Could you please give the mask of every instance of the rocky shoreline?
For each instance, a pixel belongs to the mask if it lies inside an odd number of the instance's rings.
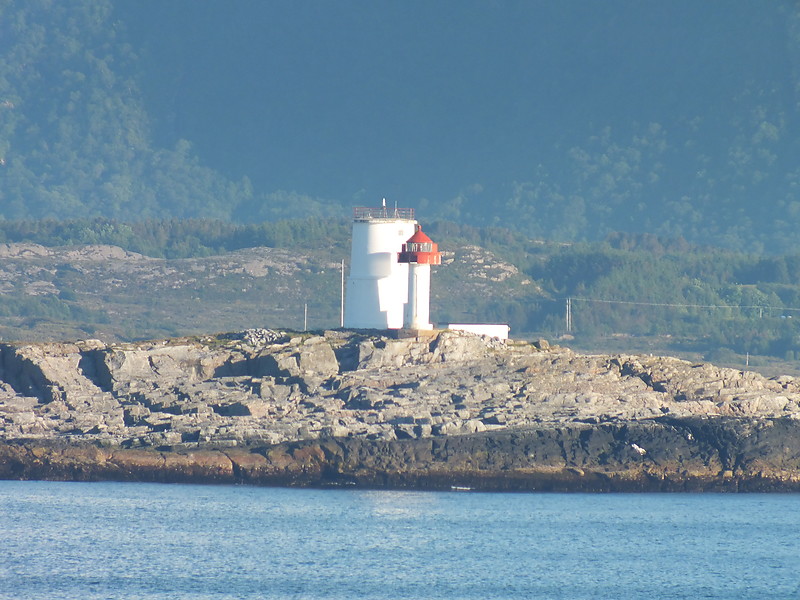
[[[509,343],[452,331],[399,339],[379,332],[328,331],[313,335],[251,329],[241,334],[110,345],[91,340],[72,344],[0,344],[0,479],[159,481],[301,486],[527,491],[800,491],[800,386],[792,377],[766,378],[754,373],[664,357],[579,354],[541,342],[535,344]]]

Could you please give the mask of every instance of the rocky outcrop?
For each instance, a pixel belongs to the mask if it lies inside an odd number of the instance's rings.
[[[454,331],[404,339],[344,331],[302,334],[252,329],[241,334],[110,345],[91,340],[69,344],[0,345],[0,477],[27,478],[253,482],[283,484],[441,487],[454,486],[487,489],[797,489],[800,485],[800,451],[796,443],[800,418],[800,386],[792,377],[766,378],[758,374],[663,357],[584,355],[545,344],[508,343]]]
[[[462,435],[373,442],[362,438],[331,438],[243,448],[205,448],[192,450],[132,449],[50,441],[16,441],[0,445],[0,478],[32,478],[62,480],[98,480],[237,483],[278,485],[389,487],[393,488],[536,491],[800,491],[798,421],[785,419],[748,422],[725,417],[716,419],[675,419],[663,417],[649,421],[597,425],[570,424]]]

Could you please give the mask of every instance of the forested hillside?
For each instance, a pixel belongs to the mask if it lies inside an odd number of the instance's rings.
[[[142,72],[136,48],[127,40],[125,24],[118,19],[113,2],[105,0],[3,0],[0,4],[0,219],[65,219],[103,216],[116,219],[179,218],[232,218],[237,211],[245,211],[253,220],[308,213],[323,215],[334,213],[311,201],[307,208],[301,195],[278,192],[256,194],[246,179],[235,181],[201,163],[189,140],[179,138],[170,148],[155,145],[151,116],[143,102],[141,91]],[[261,212],[251,202],[268,208]]]
[[[748,252],[794,253],[800,241],[800,12],[797,2],[676,2],[657,4],[615,0],[606,3],[486,2],[322,2],[294,3],[91,0],[1,0],[0,5],[0,217],[7,220],[105,217],[125,221],[192,218],[254,223],[295,217],[346,218],[352,205],[373,204],[383,196],[415,208],[423,219],[509,227],[529,238],[596,242],[615,232],[645,233]]]

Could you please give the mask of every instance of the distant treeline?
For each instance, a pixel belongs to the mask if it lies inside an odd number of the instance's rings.
[[[289,248],[301,245],[311,249],[341,245],[349,241],[349,225],[345,220],[325,219],[287,220],[254,224],[236,224],[222,220],[182,219],[148,220],[137,222],[121,222],[102,218],[61,221],[54,220],[0,221],[0,242],[13,243],[27,242],[50,246],[62,246],[96,244],[116,245],[126,250],[158,258],[185,258],[206,256],[259,246]]]
[[[203,219],[154,219],[132,222],[123,222],[105,218],[62,220],[0,220],[0,243],[35,243],[50,247],[93,244],[115,245],[127,250],[158,258],[186,258],[214,255],[241,249],[261,246],[279,248],[341,248],[348,254],[352,224],[347,219],[309,217],[305,219],[291,219],[250,224],[235,223],[225,220]],[[507,259],[517,264],[523,264],[532,248],[540,247],[541,243],[529,242],[521,233],[498,227],[476,227],[445,221],[437,221],[424,228],[428,233],[451,244],[474,244],[492,250],[497,250]]]

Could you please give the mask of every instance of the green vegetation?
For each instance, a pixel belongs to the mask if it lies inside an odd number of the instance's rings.
[[[125,40],[125,28],[115,15],[113,4],[107,0],[26,0],[0,2],[0,205],[0,218],[13,220],[49,217],[57,220],[100,217],[133,220],[171,218],[237,219],[250,222],[313,215],[326,217],[340,213],[340,206],[326,206],[301,194],[280,191],[256,193],[247,178],[234,182],[199,161],[190,141],[181,138],[170,148],[156,146],[150,116],[145,109],[139,85],[142,76],[136,50]]]
[[[41,319],[59,321],[69,321],[103,323],[109,322],[107,316],[100,312],[89,310],[73,302],[67,301],[62,293],[60,296],[45,295],[45,296],[0,295],[0,317],[16,316],[26,319]]]
[[[625,235],[625,242],[617,236],[602,244],[579,244],[563,248],[526,270],[558,299],[558,307],[544,305],[538,313],[529,313],[529,326],[537,321],[554,325],[559,321],[564,322],[565,298],[572,298],[573,334],[587,338],[616,334],[640,336],[669,336],[673,345],[706,353],[725,348],[741,354],[758,354],[792,358],[800,349],[800,287],[799,255],[762,257],[702,248],[684,248],[680,242],[669,249],[657,244],[648,236],[643,236],[640,244],[631,243],[634,238]]]
[[[215,255],[244,248],[263,246],[269,247],[319,249],[326,248],[342,253],[349,242],[349,223],[342,219],[326,219],[286,220],[246,225],[217,220],[186,219],[150,220],[124,223],[103,218],[96,219],[24,221],[0,221],[0,243],[35,243],[47,246],[62,246],[92,244],[116,245],[126,250],[157,258],[185,258]]]
[[[269,177],[253,172],[234,177],[213,165],[221,150],[195,150],[193,140],[164,131],[180,120],[176,110],[196,124],[198,138],[210,125],[205,114],[223,113],[229,119],[237,106],[250,107],[236,121],[242,136],[252,129],[262,130],[259,102],[286,95],[286,110],[296,103],[290,91],[280,89],[280,74],[294,82],[295,72],[262,72],[254,52],[266,49],[253,45],[274,34],[261,29],[251,40],[244,34],[231,49],[223,43],[231,33],[216,21],[223,14],[245,28],[249,18],[268,20],[271,8],[251,3],[235,12],[224,2],[209,3],[203,11],[188,10],[193,4],[113,2],[109,0],[6,0],[0,3],[0,219],[17,220],[106,218],[125,222],[191,219],[257,224],[265,221],[342,218],[354,202],[374,202],[354,195],[326,198],[266,187]],[[589,124],[544,117],[551,139],[541,132],[521,137],[528,166],[491,185],[471,181],[472,174],[453,162],[436,166],[436,172],[463,173],[459,191],[428,198],[396,198],[430,221],[437,219],[513,230],[528,238],[573,242],[600,241],[619,231],[654,234],[748,252],[794,253],[800,242],[800,171],[796,159],[800,152],[796,75],[786,60],[800,51],[797,7],[786,1],[762,10],[757,22],[747,23],[749,39],[737,40],[738,61],[722,53],[724,68],[695,72],[698,61],[692,54],[710,47],[724,50],[731,41],[719,32],[691,30],[682,60],[654,78],[680,73],[692,78],[665,109],[662,98],[642,87],[635,106],[662,107],[655,115],[633,121],[616,98],[549,98],[556,104],[577,102],[576,113],[596,110],[607,120]],[[236,65],[244,89],[261,95],[228,104],[236,89],[173,104],[181,89],[181,74],[225,73],[224,65]],[[138,251],[182,257],[202,250],[194,239],[177,240],[180,226],[175,224],[169,249],[157,240],[144,241]],[[252,146],[239,149],[228,139],[224,163],[247,162],[267,174],[279,167],[259,158]],[[285,243],[280,232],[261,233],[256,225],[252,241],[208,240],[211,252],[241,244]],[[305,109],[310,116],[340,97],[352,102],[344,80],[334,94],[317,94]],[[347,155],[362,139],[328,140],[321,153]],[[273,157],[293,141],[284,129],[284,138],[257,140]],[[311,183],[320,166],[304,158],[292,167]],[[362,115],[343,112],[328,120],[356,125]],[[381,114],[385,140],[401,134]],[[516,156],[513,150],[496,157],[497,169]],[[202,49],[215,40],[218,45],[184,58],[184,47]],[[737,6],[731,23],[741,25],[746,6]],[[697,94],[700,87],[720,100],[709,103]],[[398,156],[414,155],[423,148],[397,148]],[[251,88],[244,84],[255,79],[277,87]],[[369,157],[344,159],[364,163],[359,169],[370,172]],[[595,83],[591,72],[577,72],[571,76]],[[65,240],[91,240],[71,231]],[[354,182],[349,189],[359,190],[367,182]],[[122,239],[123,231],[100,237]],[[607,83],[631,86],[629,72],[625,81]],[[194,29],[216,36],[191,36]],[[570,71],[554,63],[553,73]],[[449,117],[430,115],[431,123]],[[401,160],[391,170],[406,170]]]

